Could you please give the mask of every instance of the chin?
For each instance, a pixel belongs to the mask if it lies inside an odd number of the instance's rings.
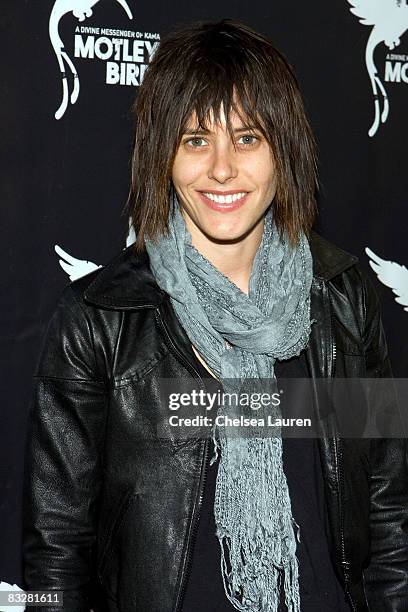
[[[207,228],[203,227],[202,232],[210,239],[216,242],[236,242],[243,238],[247,235],[251,228],[244,226],[237,226],[237,224],[228,224],[226,223],[221,225],[216,228],[213,226]]]
[[[198,237],[199,234],[211,241],[215,243],[225,243],[238,242],[246,237],[258,222],[250,215],[245,215],[245,220],[242,214],[238,215],[233,213],[210,215],[197,213],[195,214],[185,211],[184,215],[187,226],[192,234]]]

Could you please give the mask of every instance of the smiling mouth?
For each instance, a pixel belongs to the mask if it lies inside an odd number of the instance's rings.
[[[223,205],[230,205],[238,202],[245,197],[249,193],[245,191],[222,194],[202,191],[198,193],[200,193],[208,199],[215,203]]]
[[[218,212],[223,213],[233,212],[243,206],[247,200],[250,192],[240,191],[233,191],[222,193],[213,192],[197,191],[201,199],[206,206],[211,209]]]

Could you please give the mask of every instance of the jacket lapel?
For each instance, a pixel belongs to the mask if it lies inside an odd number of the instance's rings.
[[[91,281],[88,285],[83,294],[85,301],[93,305],[104,308],[118,310],[130,310],[144,308],[157,308],[161,303],[166,295],[158,286],[150,269],[147,251],[136,255],[132,245],[125,249],[102,269],[92,272],[89,276]]]

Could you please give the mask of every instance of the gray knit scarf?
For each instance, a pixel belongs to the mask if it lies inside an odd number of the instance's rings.
[[[265,216],[262,240],[254,259],[247,295],[202,256],[193,245],[176,197],[169,221],[170,234],[154,242],[146,240],[151,269],[159,286],[169,294],[175,313],[191,342],[220,380],[228,386],[232,379],[261,378],[275,381],[274,364],[276,359],[283,360],[299,354],[307,344],[310,332],[310,291],[312,279],[312,258],[307,239],[303,233],[297,248],[291,247],[286,239],[281,240],[273,220],[272,205]],[[216,451],[221,449],[216,484],[214,514],[221,551],[221,570],[226,596],[235,608],[243,612],[278,612],[282,579],[288,612],[299,612],[300,606],[295,530],[300,528],[292,516],[290,497],[282,462],[282,434],[272,437],[228,436],[227,428],[219,427],[218,441],[213,437]]]

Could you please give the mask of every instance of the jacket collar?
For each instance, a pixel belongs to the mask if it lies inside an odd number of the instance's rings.
[[[130,245],[108,264],[92,274],[93,278],[83,293],[84,300],[93,305],[110,309],[129,310],[144,308],[156,308],[162,303],[167,295],[157,284],[149,266],[149,259],[146,251],[140,254],[135,253],[132,245]],[[325,239],[316,232],[312,232],[309,242],[313,260],[313,274],[315,279],[325,281],[329,280],[353,265],[358,261],[357,257],[346,252]]]

